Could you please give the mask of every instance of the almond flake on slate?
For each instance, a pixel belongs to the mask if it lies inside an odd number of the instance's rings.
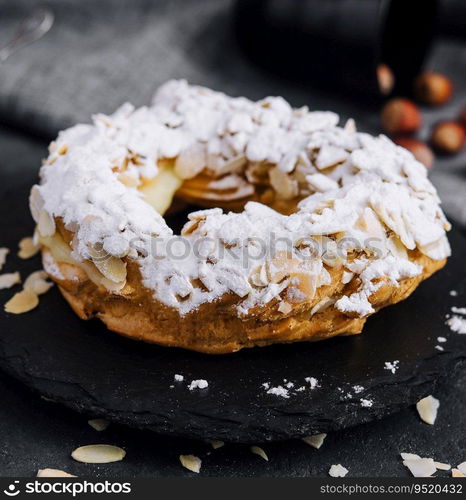
[[[53,286],[53,282],[47,281],[48,274],[43,270],[39,270],[32,273],[28,276],[24,283],[24,289],[29,290],[37,295],[41,295],[45,293]]]
[[[400,457],[401,456],[403,460],[412,460],[421,459],[421,457],[419,455],[410,453],[400,453]]]
[[[57,401],[51,398],[49,398],[45,396],[41,395],[40,398],[44,401],[50,403],[57,403]]]
[[[328,434],[322,433],[321,434],[317,434],[315,435],[302,438],[302,442],[303,441],[307,444],[317,449],[319,449],[322,445],[327,435]]]
[[[265,461],[269,461],[268,457],[264,450],[261,447],[257,446],[252,446],[251,445],[250,450],[252,453],[257,455],[264,459]]]
[[[88,420],[88,424],[97,431],[103,431],[107,429],[110,424],[110,422],[104,419],[96,418],[98,419],[92,419]]]
[[[466,477],[466,475],[464,474],[459,470],[455,468],[453,468],[452,471],[452,477]]]
[[[328,472],[331,477],[344,477],[348,474],[348,469],[347,469],[340,464],[335,464],[330,467],[329,472]]]
[[[439,470],[443,470],[447,471],[451,469],[451,465],[449,464],[434,461],[434,463],[435,467]]]
[[[192,472],[197,473],[199,473],[201,468],[202,462],[202,460],[196,456],[192,455],[180,455],[179,458],[182,465],[184,467]]]
[[[2,268],[6,261],[6,258],[9,252],[9,249],[5,247],[1,247],[3,248],[0,248],[0,271]]]
[[[35,308],[39,304],[39,300],[36,294],[28,290],[23,290],[15,294],[4,306],[4,308],[7,313],[20,314],[27,312]]]
[[[123,460],[126,454],[125,450],[116,446],[101,444],[97,444],[95,445],[90,445],[79,447],[71,453],[72,458],[78,462],[87,463],[110,463]]]
[[[0,290],[5,289],[11,288],[13,286],[21,282],[21,278],[19,272],[16,272],[12,273],[7,273],[0,275]]]
[[[466,474],[466,461],[465,461],[457,465],[456,469],[457,469],[464,474]]]
[[[403,460],[403,465],[407,467],[410,471],[414,477],[431,477],[437,470],[434,462],[432,458],[417,458],[413,459]]]
[[[210,442],[210,443],[213,449],[217,449],[223,447],[225,443],[223,441],[219,440],[214,440]]]
[[[440,404],[439,400],[430,395],[417,402],[416,406],[417,410],[421,419],[428,424],[433,425],[437,417],[438,407],[439,409]]]
[[[48,468],[44,469],[39,469],[36,477],[78,477],[61,470],[51,468]]]
[[[21,259],[28,259],[34,256],[39,252],[40,248],[40,244],[35,244],[32,237],[24,237],[18,244],[19,248],[18,255]]]

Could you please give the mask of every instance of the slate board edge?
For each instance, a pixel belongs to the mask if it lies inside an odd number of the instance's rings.
[[[433,393],[438,382],[450,379],[466,366],[466,354],[447,352],[422,361],[416,374],[411,377],[404,377],[398,379],[392,374],[374,380],[374,384],[368,389],[390,390],[391,400],[383,406],[377,405],[365,409],[362,418],[359,402],[342,400],[336,397],[334,408],[328,408],[327,412],[331,413],[337,409],[341,416],[338,420],[328,418],[323,414],[319,417],[313,415],[309,422],[290,426],[289,420],[285,431],[280,424],[283,420],[297,415],[291,411],[281,415],[275,415],[275,427],[272,432],[269,420],[267,431],[251,422],[241,422],[233,432],[230,424],[222,433],[222,419],[216,420],[209,415],[189,414],[190,431],[186,431],[186,420],[173,419],[171,423],[155,414],[149,415],[145,412],[121,412],[105,409],[94,403],[89,393],[77,384],[65,384],[68,390],[73,385],[73,399],[63,397],[48,389],[49,383],[56,387],[57,381],[26,376],[25,371],[17,366],[14,360],[19,360],[22,366],[23,362],[17,355],[13,358],[5,358],[3,351],[0,355],[1,367],[6,373],[20,381],[35,392],[71,410],[90,417],[101,417],[113,422],[142,430],[147,430],[160,434],[193,439],[208,440],[221,439],[227,442],[247,443],[296,439],[322,432],[336,431],[386,417],[415,404],[419,399]],[[406,389],[410,394],[405,396]]]

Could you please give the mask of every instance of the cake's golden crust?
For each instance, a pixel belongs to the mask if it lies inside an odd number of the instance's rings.
[[[332,277],[332,283],[319,288],[314,298],[310,301],[294,305],[288,315],[277,311],[277,302],[273,301],[261,308],[252,309],[246,317],[239,318],[235,307],[240,299],[232,293],[215,302],[203,304],[198,310],[181,317],[177,311],[155,300],[151,291],[142,286],[138,265],[128,260],[128,280],[124,289],[118,294],[111,293],[102,286],[95,285],[78,266],[63,262],[57,262],[63,279],[51,276],[58,285],[63,295],[78,316],[83,319],[100,318],[109,329],[131,338],[168,346],[174,346],[207,353],[218,354],[234,352],[245,347],[300,341],[316,341],[339,335],[357,334],[362,331],[366,318],[352,317],[331,306],[322,311],[311,315],[311,311],[324,297],[337,298],[350,292],[357,284],[354,279],[346,285],[341,282],[342,269],[328,269]],[[398,287],[386,283],[369,299],[375,310],[398,302],[409,296],[422,281],[444,266],[446,260],[435,261],[416,251],[410,252],[410,260],[423,266],[423,272],[416,277],[402,280]],[[51,251],[45,246],[42,251],[44,258]]]

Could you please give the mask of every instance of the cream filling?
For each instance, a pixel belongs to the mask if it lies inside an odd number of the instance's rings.
[[[42,236],[38,231],[40,244],[47,247],[50,251],[55,262],[58,263],[64,263],[76,266],[83,270],[91,281],[98,286],[103,286],[108,290],[114,292],[118,292],[122,290],[126,284],[126,279],[122,281],[116,282],[104,276],[93,263],[86,261],[79,262],[71,256],[71,248],[66,243],[60,234],[57,232],[52,236]]]
[[[159,172],[154,178],[144,184],[137,189],[143,194],[145,201],[155,208],[158,213],[162,215],[166,212],[171,205],[176,192],[179,189],[183,182],[175,173],[172,165],[167,164],[160,167]]]
[[[66,263],[80,268],[95,285],[104,287],[109,291],[116,293],[121,291],[126,286],[126,264],[120,259],[116,257],[110,257],[102,261],[78,261],[72,257],[72,250],[59,233],[55,231],[52,236],[43,234],[38,226],[37,234],[40,244],[47,247],[56,263]],[[138,188],[147,203],[154,207],[157,212],[163,215],[172,204],[175,194],[184,181],[175,174],[173,162],[159,162],[159,172],[155,177]]]

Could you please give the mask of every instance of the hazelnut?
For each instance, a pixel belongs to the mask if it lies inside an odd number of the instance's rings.
[[[394,86],[395,80],[394,75],[392,71],[388,65],[384,64],[379,64],[376,69],[378,83],[380,91],[384,95],[388,95],[392,90]]]
[[[426,72],[421,74],[416,78],[414,86],[414,92],[416,99],[425,104],[434,106],[441,105],[447,102],[451,99],[453,92],[453,85],[450,79],[443,74],[432,72]]]
[[[406,149],[411,152],[416,159],[423,164],[428,170],[432,166],[434,159],[434,155],[430,147],[425,143],[419,140],[409,137],[400,136],[393,139],[396,144]]]
[[[418,107],[412,102],[403,98],[395,98],[388,101],[383,108],[381,114],[381,120],[382,126],[385,132],[392,135],[413,133],[419,129],[421,125],[421,116]]]
[[[459,152],[464,147],[466,140],[466,133],[464,128],[460,123],[453,121],[445,121],[437,124],[433,129],[431,137],[431,142],[434,148],[440,152],[446,154],[454,154]]]

